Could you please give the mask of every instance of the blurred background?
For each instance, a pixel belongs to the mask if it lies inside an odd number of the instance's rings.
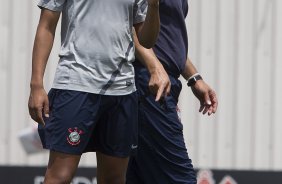
[[[282,117],[280,113],[282,101],[282,45],[282,0],[189,0],[189,14],[187,18],[187,24],[189,40],[189,56],[207,83],[217,92],[219,107],[215,115],[209,117],[198,114],[199,103],[183,79],[183,89],[180,99],[181,116],[184,127],[185,140],[194,165],[199,170],[206,169],[225,171],[258,171],[278,173],[282,176]],[[28,166],[37,167],[46,166],[48,159],[48,152],[29,154],[25,151],[19,137],[24,130],[30,130],[35,124],[29,117],[27,106],[31,68],[31,58],[33,42],[40,12],[36,0],[1,0],[0,13],[0,82],[1,86],[0,95],[0,167],[5,168],[9,167]],[[49,90],[52,83],[60,46],[60,26],[58,26],[56,40],[50,57],[45,75],[45,89]],[[87,154],[81,160],[80,167],[96,167],[95,154]],[[0,172],[0,178],[4,177]],[[282,183],[281,177],[278,183]]]

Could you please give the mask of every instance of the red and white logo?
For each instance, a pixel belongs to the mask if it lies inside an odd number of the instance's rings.
[[[200,170],[197,175],[197,182],[198,180],[197,184],[215,184],[215,181],[213,177],[212,171],[208,170]]]
[[[81,142],[80,135],[84,133],[81,129],[80,131],[77,127],[73,128],[69,128],[68,131],[70,133],[68,137],[67,138],[68,143],[73,146],[75,146],[79,144]]]
[[[228,176],[225,176],[219,184],[237,184],[237,183],[232,177],[227,175]]]

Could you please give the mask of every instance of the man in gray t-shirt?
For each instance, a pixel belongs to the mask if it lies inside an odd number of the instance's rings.
[[[147,48],[151,48],[154,44],[159,31],[159,16],[158,12],[159,0],[40,0],[38,6],[42,9],[33,49],[31,87],[29,102],[29,112],[33,120],[39,123],[38,128],[43,147],[50,150],[49,162],[44,183],[70,183],[78,165],[82,153],[89,151],[97,151],[97,175],[98,183],[116,183],[120,184],[125,183],[125,174],[130,153],[137,148],[136,132],[137,128],[137,107],[138,103],[134,79],[134,70],[132,66],[134,59],[133,26],[140,43]],[[61,12],[62,16],[61,45],[60,56],[53,85],[48,97],[44,89],[43,77],[48,58],[52,48],[56,28]]]
[[[146,5],[144,1],[115,0],[75,1],[58,0],[56,1],[42,1],[39,2],[39,6],[50,10],[63,12],[62,23],[60,61],[57,68],[53,87],[59,89],[68,89],[88,92],[97,94],[114,95],[122,95],[129,94],[135,91],[134,78],[134,71],[132,67],[132,63],[134,59],[134,48],[132,42],[132,25],[145,21]]]

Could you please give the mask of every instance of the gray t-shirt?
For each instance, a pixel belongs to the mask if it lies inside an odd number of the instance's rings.
[[[132,32],[133,25],[144,21],[146,14],[147,4],[145,0],[40,0],[38,6],[44,8],[54,11],[62,11],[61,45],[60,58],[56,71],[53,88],[82,91],[98,94],[111,95],[123,95],[133,93],[136,89],[134,79],[134,70],[132,64],[134,60],[134,46]]]

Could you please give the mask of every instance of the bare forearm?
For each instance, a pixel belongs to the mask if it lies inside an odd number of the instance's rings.
[[[38,28],[38,30],[35,39],[32,57],[32,66],[31,87],[34,87],[39,86],[37,87],[43,86],[43,78],[45,70],[49,55],[53,46],[54,34],[49,31],[46,29],[42,28]]]
[[[136,57],[148,70],[151,75],[158,67],[162,67],[161,63],[159,62],[152,49],[147,49],[140,45],[140,44],[136,36],[136,34],[134,37],[134,41],[136,49]]]
[[[43,87],[43,78],[47,62],[53,45],[55,34],[55,32],[57,24],[60,14],[59,12],[53,12],[49,10],[43,9],[41,12],[40,20],[38,25],[34,43],[33,51],[32,56],[32,69],[31,84],[30,82],[31,87]]]
[[[156,41],[158,36],[160,27],[159,8],[159,3],[154,3],[152,4],[148,4],[148,8],[147,15],[145,21],[142,26],[142,27],[138,33],[138,38],[141,45],[147,48],[152,48]]]
[[[198,72],[197,71],[197,70],[189,58],[187,58],[186,62],[185,67],[182,73],[182,76],[187,80],[193,75]]]
[[[147,49],[139,47],[140,48],[136,48],[136,56],[141,63],[147,68],[150,73],[153,73],[156,69],[158,67],[162,67],[162,66],[156,57],[152,49]]]
[[[141,46],[137,38],[136,33],[134,36],[134,41],[136,48],[136,56],[141,63],[147,68],[150,74],[150,78],[148,86],[151,93],[156,95],[155,101],[159,101],[162,96],[166,96],[169,94],[170,90],[171,82],[170,84],[169,78],[167,74],[162,65],[154,53],[155,52],[151,49],[147,49]]]

